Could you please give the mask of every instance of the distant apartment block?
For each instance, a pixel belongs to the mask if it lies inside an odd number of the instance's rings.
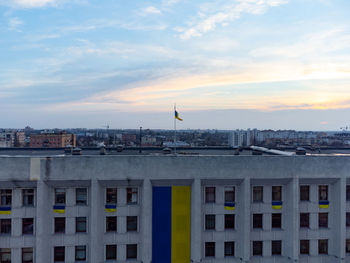
[[[54,147],[52,148],[59,147],[65,147],[69,145],[76,147],[76,135],[74,134],[69,134],[64,132],[59,133],[59,134],[55,133],[35,134],[31,134],[30,137],[30,147]]]
[[[256,136],[258,131],[256,129],[252,130],[248,129],[249,130],[236,130],[230,133],[229,136],[228,142],[229,146],[235,147],[250,146],[254,144]]]
[[[18,131],[14,129],[0,129],[0,147],[21,147],[25,146],[25,133],[21,131]]]

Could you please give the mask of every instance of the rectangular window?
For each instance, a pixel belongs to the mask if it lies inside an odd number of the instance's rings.
[[[87,218],[85,217],[76,217],[76,232],[81,233],[83,233],[87,231]]]
[[[253,189],[253,202],[263,202],[263,186],[254,186]]]
[[[115,216],[109,216],[107,217],[106,218],[106,232],[116,232],[117,230],[117,217]]]
[[[319,200],[322,201],[327,201],[328,199],[328,185],[319,185]]]
[[[226,214],[225,217],[225,229],[234,229],[235,227],[235,215],[233,214]]]
[[[1,189],[0,192],[0,205],[3,206],[10,206],[12,202],[12,190],[10,189]]]
[[[11,219],[0,219],[0,234],[11,234]]]
[[[25,235],[33,235],[34,229],[34,218],[22,218],[22,234]]]
[[[282,201],[282,186],[272,186],[272,201]]]
[[[22,192],[22,205],[25,206],[34,206],[34,189],[23,189]]]
[[[300,188],[300,201],[309,201],[309,185],[301,185]]]
[[[116,204],[117,202],[117,188],[107,188],[106,191],[106,203],[109,204]]]
[[[126,251],[127,257],[125,258],[130,259],[137,259],[137,244],[127,244],[126,250],[128,251]]]
[[[215,230],[215,215],[205,215],[205,229],[208,230]]]
[[[300,228],[309,228],[309,213],[300,213]]]
[[[215,187],[206,187],[205,190],[205,202],[208,203],[215,203],[216,199],[215,196],[216,194]]]
[[[137,220],[137,216],[127,216],[127,232],[133,231],[137,231],[137,224],[138,226]]]
[[[261,241],[254,241],[252,242],[253,250],[253,256],[262,256],[263,254],[263,242]]]
[[[320,213],[318,214],[319,216],[319,228],[328,228],[328,213]]]
[[[282,245],[282,241],[280,240],[273,240],[271,243],[271,251],[272,255],[281,255]]]
[[[54,247],[54,261],[57,262],[64,262],[65,260],[65,247],[63,246],[57,246],[59,247]]]
[[[346,188],[346,201],[350,201],[350,185],[347,185]]]
[[[127,204],[137,204],[138,202],[138,188],[127,188]]]
[[[31,263],[35,262],[33,260],[33,248],[22,248],[22,263]],[[0,262],[2,262],[1,260]]]
[[[350,227],[350,214],[348,211],[346,214],[346,227]]]
[[[319,254],[328,254],[328,240],[326,239],[322,239],[324,240],[318,240],[318,250]]]
[[[54,218],[54,229],[55,233],[65,233],[65,217],[58,217]]]
[[[225,195],[225,202],[235,202],[235,187],[225,187],[225,191],[224,189]]]
[[[55,188],[55,204],[65,204],[66,202],[66,190],[63,188]]]
[[[86,261],[86,246],[84,245],[82,246],[75,246],[75,261]]]
[[[258,229],[262,229],[263,225],[263,214],[253,214],[253,228]]]
[[[276,214],[272,214],[272,228],[281,228],[282,220],[282,214],[280,213],[274,213]]]
[[[76,188],[76,205],[87,205],[87,188]]]
[[[225,256],[234,256],[235,254],[235,242],[231,241],[233,242],[225,242],[225,251],[224,249]]]
[[[115,245],[106,245],[106,260],[114,260],[112,259],[116,260],[117,258],[117,246]]]
[[[0,248],[0,262],[9,263],[11,263],[11,249],[9,248]]]
[[[308,255],[309,253],[309,240],[300,240],[300,254],[304,254]]]
[[[346,247],[345,250],[346,248],[346,253],[350,253],[350,239],[346,239]]]
[[[215,242],[205,242],[205,257],[215,257]]]

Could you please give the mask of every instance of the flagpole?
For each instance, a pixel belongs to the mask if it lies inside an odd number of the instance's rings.
[[[175,115],[176,109],[176,102],[174,105],[174,152],[176,155],[176,119]]]

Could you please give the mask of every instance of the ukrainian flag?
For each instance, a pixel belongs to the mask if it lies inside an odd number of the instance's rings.
[[[65,206],[63,205],[54,205],[53,208],[54,213],[65,213]]]
[[[0,207],[0,215],[10,215],[11,213],[11,207]]]
[[[105,205],[105,212],[116,212],[116,205],[115,205],[107,204],[109,205]]]
[[[182,121],[184,120],[180,118],[178,113],[175,109],[175,119],[177,119],[181,121]]]
[[[235,202],[226,202],[224,205],[225,210],[235,210]]]
[[[282,201],[273,201],[272,204],[272,208],[275,209],[282,209]]]
[[[329,201],[323,200],[325,201],[319,201],[319,208],[329,208]]]
[[[191,186],[168,186],[166,187],[153,187],[152,229],[152,263],[190,263],[190,246],[191,224]]]

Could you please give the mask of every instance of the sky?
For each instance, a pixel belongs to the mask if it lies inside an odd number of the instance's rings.
[[[107,124],[112,128],[151,128],[172,129],[174,124],[174,102],[183,122],[177,121],[178,129],[235,129],[239,128],[317,130],[337,130],[350,124],[350,0],[145,0],[141,1],[111,0],[0,0],[0,128],[22,128],[27,125],[36,128],[67,128],[71,127],[100,128]]]

